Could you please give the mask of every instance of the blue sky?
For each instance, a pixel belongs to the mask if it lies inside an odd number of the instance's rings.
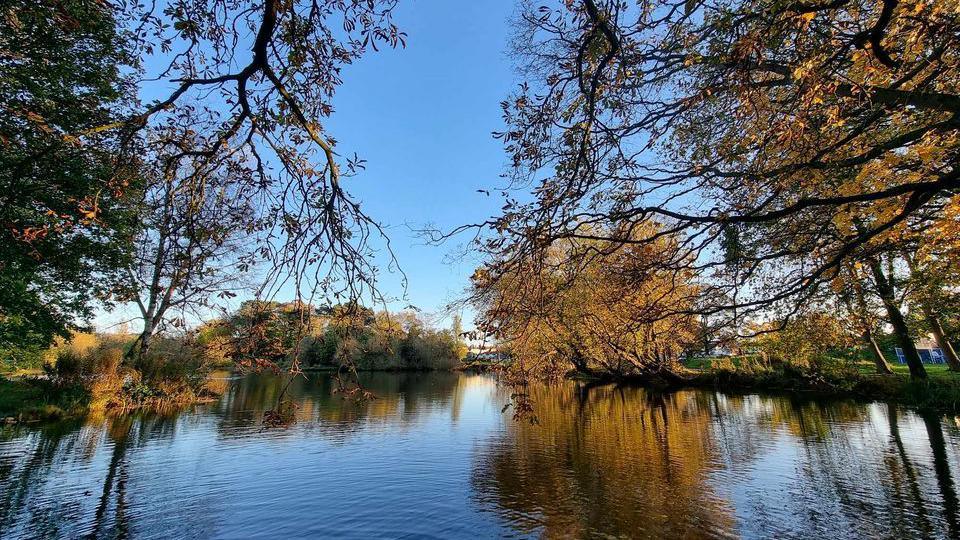
[[[498,185],[507,160],[501,145],[490,133],[503,128],[499,103],[512,91],[516,80],[506,50],[514,2],[454,2],[438,0],[413,0],[400,3],[395,20],[409,36],[407,48],[372,53],[344,71],[344,84],[335,96],[335,113],[325,126],[338,141],[338,150],[347,156],[355,151],[367,161],[367,170],[349,182],[348,189],[362,200],[367,212],[390,227],[389,233],[399,262],[409,279],[409,302],[427,311],[433,311],[462,290],[478,259],[449,260],[457,241],[441,246],[428,246],[409,229],[431,223],[442,229],[485,219],[497,212],[503,201],[476,191]],[[402,293],[398,276],[384,276],[383,289],[394,297]]]
[[[396,257],[408,280],[405,299],[394,301],[389,308],[397,310],[411,303],[426,312],[436,312],[461,293],[480,258],[462,257],[458,246],[468,240],[465,236],[441,246],[428,245],[412,230],[430,224],[444,230],[485,219],[496,213],[503,201],[476,191],[501,185],[500,176],[508,161],[500,143],[491,134],[503,128],[499,103],[515,88],[516,78],[506,53],[514,2],[506,0],[491,2],[454,2],[447,0],[403,0],[396,9],[395,22],[408,35],[407,48],[372,50],[358,62],[343,69],[343,83],[334,99],[335,113],[323,123],[327,133],[338,141],[337,151],[344,156],[358,155],[366,161],[366,170],[345,182],[347,189],[361,201],[366,213],[386,225]],[[132,305],[97,315],[94,324],[103,330],[138,315]],[[388,297],[401,298],[404,293],[399,274],[383,274],[381,288]],[[148,100],[164,88],[143,88]],[[472,312],[463,313],[466,327],[472,322]]]

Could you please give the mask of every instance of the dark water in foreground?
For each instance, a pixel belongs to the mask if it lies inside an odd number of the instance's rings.
[[[53,424],[37,428],[4,428],[0,437],[0,537],[271,538],[310,537],[405,538],[572,537],[856,537],[924,538],[960,536],[960,431],[956,419],[921,415],[892,405],[805,401],[786,397],[734,396],[699,390],[660,394],[634,388],[581,391],[573,384],[531,390],[540,424],[517,423],[500,411],[509,394],[486,376],[436,374],[371,374],[366,382],[381,398],[362,405],[342,402],[324,376],[294,383],[298,422],[285,429],[261,430],[262,410],[275,403],[279,379],[253,376],[231,381],[222,401],[170,416],[138,415]]]

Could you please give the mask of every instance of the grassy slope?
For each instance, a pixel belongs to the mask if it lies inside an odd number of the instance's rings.
[[[853,369],[841,370],[825,374],[804,372],[796,370],[756,369],[756,364],[740,358],[729,358],[720,369],[708,359],[693,358],[684,364],[693,373],[693,385],[709,385],[721,388],[742,389],[758,388],[817,393],[827,395],[850,396],[859,398],[896,401],[919,408],[951,413],[960,413],[960,373],[949,371],[946,365],[924,365],[929,376],[926,381],[911,380],[907,365],[892,364],[894,373],[889,375],[877,374],[871,362],[858,362]]]

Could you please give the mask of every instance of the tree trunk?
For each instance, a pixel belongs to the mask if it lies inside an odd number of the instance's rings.
[[[935,338],[936,343],[941,350],[951,371],[960,371],[960,359],[952,345],[946,337],[942,326],[939,320],[933,312],[925,306],[924,309],[924,314]]]
[[[149,348],[155,325],[154,320],[146,318],[144,320],[144,327],[139,339],[139,345],[135,353],[135,359],[138,360],[145,356]]]
[[[706,316],[701,316],[701,328],[703,340],[703,350],[704,356],[710,356],[712,352],[711,334],[709,327],[709,322]]]
[[[849,270],[852,280],[852,285],[856,294],[857,308],[854,308],[852,304],[849,300],[846,301],[847,307],[860,321],[863,331],[863,338],[867,345],[874,360],[878,374],[892,374],[893,372],[890,366],[878,345],[874,337],[872,329],[874,324],[869,314],[870,311],[868,307],[860,278],[851,265]]]
[[[588,367],[586,360],[580,353],[578,350],[573,350],[570,356],[569,360],[574,366],[575,370],[582,374],[591,374],[591,371]]]
[[[919,379],[927,379],[927,374],[915,345],[910,335],[909,330],[903,315],[896,301],[893,286],[884,274],[879,259],[871,259],[869,264],[875,279],[877,290],[886,310],[898,342],[903,352],[912,377]]]
[[[885,358],[875,339],[871,330],[867,329],[864,333],[863,338],[867,343],[874,360],[877,372],[881,374],[892,374],[893,372],[889,364]]]

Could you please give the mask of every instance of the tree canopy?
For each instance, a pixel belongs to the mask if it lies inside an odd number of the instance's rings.
[[[46,347],[55,335],[64,335],[92,310],[95,300],[108,300],[125,264],[131,220],[128,198],[137,188],[136,179],[124,164],[116,161],[119,140],[116,133],[91,134],[83,144],[73,135],[125,113],[132,102],[128,76],[132,51],[111,10],[101,3],[82,0],[54,1],[41,0],[34,2],[7,1],[0,5],[0,195],[0,315],[0,350],[8,352]]]
[[[554,8],[529,6],[518,17],[515,50],[525,78],[517,93],[502,104],[508,129],[499,135],[513,160],[513,187],[531,187],[532,201],[508,199],[503,214],[477,226],[492,231],[479,242],[506,275],[528,258],[541,258],[556,242],[597,237],[619,244],[652,244],[663,234],[680,234],[671,262],[703,276],[701,310],[709,314],[736,307],[744,315],[780,307],[788,314],[841,272],[845,261],[876,255],[908,226],[951,227],[958,189],[958,22],[956,2],[889,1],[786,2],[775,0],[598,2],[586,0]]]

